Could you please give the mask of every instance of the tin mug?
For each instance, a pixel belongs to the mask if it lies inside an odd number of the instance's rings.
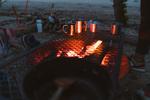
[[[39,31],[39,33],[43,31],[42,27],[43,29],[42,20],[41,19],[37,19],[36,22],[36,28],[38,33]]]
[[[88,26],[88,25],[87,21],[83,21],[82,27],[83,27],[82,31],[83,29],[83,32],[87,32]]]
[[[69,25],[63,25],[63,32],[71,36],[73,36],[75,32],[75,25],[71,24]]]
[[[81,33],[82,31],[82,21],[76,21],[75,28],[75,32],[77,33]]]
[[[111,27],[111,31],[112,35],[116,35],[118,30],[117,28],[118,28],[116,24],[112,24]]]
[[[92,22],[94,23],[90,23],[90,32],[95,33],[96,31],[96,23]]]

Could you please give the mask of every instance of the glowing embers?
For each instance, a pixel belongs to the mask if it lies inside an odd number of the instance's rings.
[[[101,40],[97,40],[97,41],[89,45],[85,46],[85,42],[82,40],[78,40],[75,39],[71,40],[59,41],[55,42],[45,45],[42,47],[38,49],[34,52],[32,54],[29,60],[31,64],[36,65],[41,62],[45,59],[49,57],[50,55],[51,57],[52,51],[52,50],[56,50],[57,51],[52,53],[56,53],[56,56],[54,57],[72,57],[83,58],[92,54],[96,54],[101,46],[100,46],[102,42]]]
[[[115,64],[115,57],[116,57],[118,52],[116,51],[118,50],[111,50],[113,51],[109,51],[104,57],[101,63],[101,65],[107,67],[111,65],[112,66],[116,65]]]
[[[116,61],[118,53],[118,51],[116,50],[111,50],[113,51],[109,51],[104,57],[101,63],[102,66],[100,66],[108,70],[111,75],[112,75],[113,72],[116,65]],[[121,61],[120,70],[119,75],[119,79],[121,79],[125,77],[129,71],[129,67],[128,58],[124,55],[123,54]]]
[[[59,50],[56,55],[57,59],[59,56],[60,58],[63,52],[60,50]]]
[[[98,41],[93,44],[94,45],[86,46],[86,50],[85,55],[89,55],[94,53],[97,48],[101,45],[102,41],[100,40],[98,40]]]
[[[75,57],[82,58],[82,56],[79,56],[81,55],[72,50],[67,50],[69,51],[62,50],[64,51],[59,50],[56,55],[56,57],[62,57],[60,56],[71,58],[71,57]]]
[[[31,64],[36,65],[43,61],[43,60],[51,55],[51,51],[49,50],[47,49],[49,48],[40,48],[38,49],[34,52],[32,54],[30,58],[29,56],[29,60]]]
[[[34,55],[34,60],[33,58],[32,64],[37,64],[41,62],[50,55],[50,51],[46,51],[42,53],[38,53]]]
[[[90,55],[95,53],[96,49],[101,45],[102,41],[100,40],[97,41],[91,45],[85,46],[86,47],[83,46],[80,51],[80,53],[78,49],[78,51],[69,49],[70,50],[63,49],[58,51],[56,57],[62,57],[60,56],[69,57],[74,57],[83,58]]]
[[[79,56],[76,52],[69,50],[71,51],[69,51],[65,54],[69,57],[78,57]]]

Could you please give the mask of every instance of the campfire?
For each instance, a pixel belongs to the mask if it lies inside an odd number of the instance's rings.
[[[96,49],[102,44],[102,41],[101,40],[97,40],[96,42],[91,45],[88,45],[84,47],[82,47],[81,52],[79,52],[71,50],[59,50],[57,53],[56,57],[62,57],[60,56],[70,57],[74,57],[83,58],[90,55],[95,53]]]

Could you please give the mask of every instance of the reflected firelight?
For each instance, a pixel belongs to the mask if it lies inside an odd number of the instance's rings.
[[[113,35],[115,35],[117,30],[116,28],[118,27],[114,24],[111,26],[111,31]]]
[[[42,52],[40,49],[39,51],[41,51],[39,54],[37,50],[37,52],[34,53],[36,54],[33,54],[31,58],[33,58],[33,61],[32,59],[31,64],[36,65],[41,62],[46,58],[49,56],[50,56],[51,52],[48,50]]]
[[[76,33],[81,33],[82,31],[82,21],[77,21],[76,24]]]
[[[115,62],[115,57],[116,57],[118,52],[116,51],[111,52],[113,51],[111,51],[107,53],[104,57],[101,63],[102,66],[107,66],[111,65],[114,66]]]
[[[106,54],[103,59],[101,63],[102,66],[100,66],[106,69],[109,69],[110,71],[109,70],[110,74],[114,71],[115,62],[115,58],[117,54],[117,52],[110,52]],[[121,79],[125,77],[129,71],[129,67],[128,58],[124,55],[123,55],[121,60],[120,71],[119,75],[119,79]]]
[[[70,35],[73,36],[74,34],[74,25],[69,26],[71,27],[70,31]]]
[[[60,47],[57,52],[56,55],[57,58],[62,57],[69,57],[67,58],[72,57],[83,58],[92,54],[96,53],[97,48],[100,47],[101,43],[102,45],[102,41],[101,40],[97,40],[97,41],[90,45],[84,46],[82,42],[79,42],[75,41],[71,42],[71,44],[75,42],[77,43],[79,47],[77,48],[72,47],[74,45],[71,45],[71,47],[62,46],[63,47],[58,46]],[[41,62],[45,59],[51,55],[51,52],[48,48],[47,50],[42,48],[43,49],[38,49],[37,51],[33,53],[31,58],[32,60],[31,59],[31,64],[36,65]]]
[[[96,31],[96,24],[92,23],[94,24],[90,24],[90,32],[95,33]]]

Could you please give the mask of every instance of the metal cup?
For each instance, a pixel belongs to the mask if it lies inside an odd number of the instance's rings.
[[[41,19],[37,19],[36,22],[37,33],[38,31],[39,33],[43,31],[42,27],[43,29],[42,20]]]
[[[69,24],[71,25],[63,25],[63,32],[71,36],[73,36],[75,32],[75,25],[73,24]]]
[[[75,32],[79,34],[80,33],[82,32],[82,21],[76,21],[75,28]]]
[[[90,32],[95,33],[96,31],[96,24],[94,23],[90,23]]]
[[[87,32],[88,26],[87,21],[83,21],[83,31],[86,32]]]

